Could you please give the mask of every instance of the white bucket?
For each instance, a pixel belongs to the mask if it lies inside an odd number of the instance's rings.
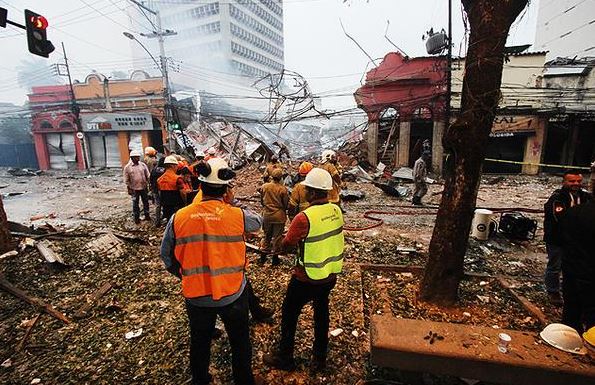
[[[487,240],[489,235],[489,226],[491,218],[493,212],[489,210],[485,209],[476,209],[472,225],[472,237],[473,237],[479,240]]]

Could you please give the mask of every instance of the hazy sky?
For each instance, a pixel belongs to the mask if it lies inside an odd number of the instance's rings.
[[[390,25],[387,36],[410,56],[425,55],[425,46],[420,37],[432,26],[436,30],[447,27],[447,0],[349,0],[345,3],[341,0],[285,0],[284,4],[285,66],[305,76],[315,94],[332,95],[323,103],[336,106],[353,104],[353,98],[336,98],[333,94],[352,92],[358,87],[363,74],[371,66],[367,57],[341,30],[340,19],[349,34],[356,39],[372,58],[380,58],[395,49],[384,37],[388,19]],[[49,21],[48,37],[57,48],[47,61],[29,54],[24,32],[11,26],[0,28],[0,44],[2,55],[0,63],[0,101],[21,104],[26,100],[26,91],[18,86],[15,68],[23,61],[43,60],[48,66],[62,61],[61,42],[64,42],[75,78],[82,79],[93,70],[107,74],[119,69],[127,72],[132,68],[130,41],[121,34],[130,26],[125,12],[127,7],[135,7],[127,0],[0,0],[0,6],[8,9],[8,19],[23,23],[23,10],[27,8],[44,15]],[[531,44],[534,40],[538,0],[533,0],[524,16],[512,27],[508,45]],[[464,34],[460,2],[453,0],[454,54],[459,54]],[[201,4],[211,0],[199,0]],[[228,3],[235,0],[223,0]]]

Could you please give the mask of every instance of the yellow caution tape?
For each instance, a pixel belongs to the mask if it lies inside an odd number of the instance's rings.
[[[592,169],[589,167],[576,166],[562,165],[558,165],[538,163],[523,162],[515,161],[503,160],[497,159],[485,158],[486,161],[511,164],[528,165],[535,166],[548,167],[568,169],[577,169],[590,171]]]

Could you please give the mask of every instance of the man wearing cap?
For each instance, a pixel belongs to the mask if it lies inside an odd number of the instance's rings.
[[[414,190],[412,201],[413,205],[422,205],[422,199],[427,193],[428,189],[426,181],[427,173],[427,164],[430,159],[430,152],[424,151],[420,157],[415,162],[413,170]]]
[[[161,257],[168,271],[180,279],[190,325],[190,362],[193,385],[205,385],[212,382],[212,377],[209,373],[210,349],[217,316],[222,319],[231,345],[233,378],[236,385],[251,385],[256,383],[251,368],[252,349],[249,332],[248,313],[248,292],[245,271],[248,263],[243,233],[259,231],[262,223],[261,217],[251,211],[231,206],[227,202],[232,200],[229,184],[235,174],[223,159],[217,158],[197,165],[203,191],[203,199],[179,210],[168,222],[161,246]]]
[[[133,219],[136,224],[140,223],[140,215],[139,198],[142,199],[143,204],[144,220],[150,220],[148,195],[147,190],[149,179],[149,171],[145,163],[140,162],[141,153],[137,150],[132,150],[130,153],[130,162],[124,167],[123,176],[129,194],[132,198]]]
[[[165,158],[164,162],[165,172],[157,179],[157,186],[159,190],[161,206],[162,206],[162,216],[167,220],[179,209],[185,205],[184,201],[186,192],[186,186],[181,176],[177,174],[179,164],[177,159],[174,155],[170,155]]]
[[[333,182],[332,188],[329,192],[328,201],[336,204],[340,205],[341,177],[340,173],[337,167],[337,163],[336,154],[333,150],[324,150],[321,156],[321,163],[319,167],[327,171],[331,175]]]
[[[261,263],[266,262],[266,254],[272,253],[272,264],[277,266],[280,262],[275,245],[277,241],[282,235],[287,217],[286,213],[289,201],[289,196],[287,188],[280,182],[283,175],[283,170],[279,168],[274,168],[271,174],[272,181],[264,184],[259,190],[261,197],[261,203],[263,207],[263,224],[264,236],[262,248],[263,253],[260,258]]]
[[[313,169],[312,163],[305,161],[300,164],[298,171],[298,180],[294,186],[291,193],[289,202],[288,213],[289,217],[293,219],[297,213],[301,212],[307,208],[310,204],[306,198],[306,187],[301,183],[305,178],[309,172]]]
[[[314,168],[307,175],[303,183],[306,187],[306,192],[310,206],[294,218],[282,243],[284,250],[298,246],[297,258],[282,307],[281,337],[278,350],[264,356],[263,362],[269,366],[283,370],[291,370],[295,369],[294,352],[295,336],[298,318],[304,305],[312,300],[314,313],[314,337],[312,363],[312,369],[316,371],[324,369],[326,362],[328,343],[329,315],[329,295],[336,282],[336,275],[342,271],[344,245],[343,226],[343,218],[341,210],[337,205],[328,202],[328,193],[332,188],[333,181],[331,175],[325,170]]]

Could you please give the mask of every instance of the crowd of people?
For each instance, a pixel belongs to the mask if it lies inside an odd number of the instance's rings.
[[[193,163],[176,154],[158,157],[154,148],[146,147],[142,163],[140,151],[130,151],[130,162],[124,167],[124,179],[132,201],[133,220],[140,223],[140,200],[143,204],[144,220],[150,220],[149,200],[156,205],[154,224],[159,227],[165,219],[167,223],[161,247],[161,257],[167,270],[180,279],[190,327],[190,362],[193,384],[209,384],[212,380],[209,370],[211,340],[218,331],[215,326],[217,315],[222,319],[231,347],[234,384],[262,384],[262,379],[254,376],[251,368],[252,352],[249,329],[249,315],[256,322],[268,322],[274,311],[262,307],[246,275],[247,264],[245,236],[263,230],[259,263],[264,264],[270,259],[273,266],[280,265],[280,256],[295,252],[294,266],[282,306],[281,333],[278,348],[264,356],[263,363],[271,367],[287,371],[295,369],[294,352],[295,336],[299,316],[305,304],[312,302],[314,313],[314,341],[312,351],[311,369],[317,372],[325,368],[328,348],[329,296],[342,269],[344,244],[343,227],[343,211],[340,198],[342,169],[333,150],[324,150],[317,165],[308,161],[301,162],[295,176],[276,156],[272,156],[263,173],[263,184],[258,188],[262,209],[261,215],[241,206],[234,196],[234,172],[214,148],[197,153]],[[544,206],[544,238],[548,258],[544,282],[550,301],[555,305],[563,305],[562,322],[583,334],[586,340],[595,346],[595,255],[591,243],[595,236],[595,166],[588,193],[582,189],[582,175],[575,170],[565,171],[562,187],[554,192]],[[415,187],[412,204],[419,205],[427,190],[425,179],[430,155],[426,150],[415,163],[413,172]]]

